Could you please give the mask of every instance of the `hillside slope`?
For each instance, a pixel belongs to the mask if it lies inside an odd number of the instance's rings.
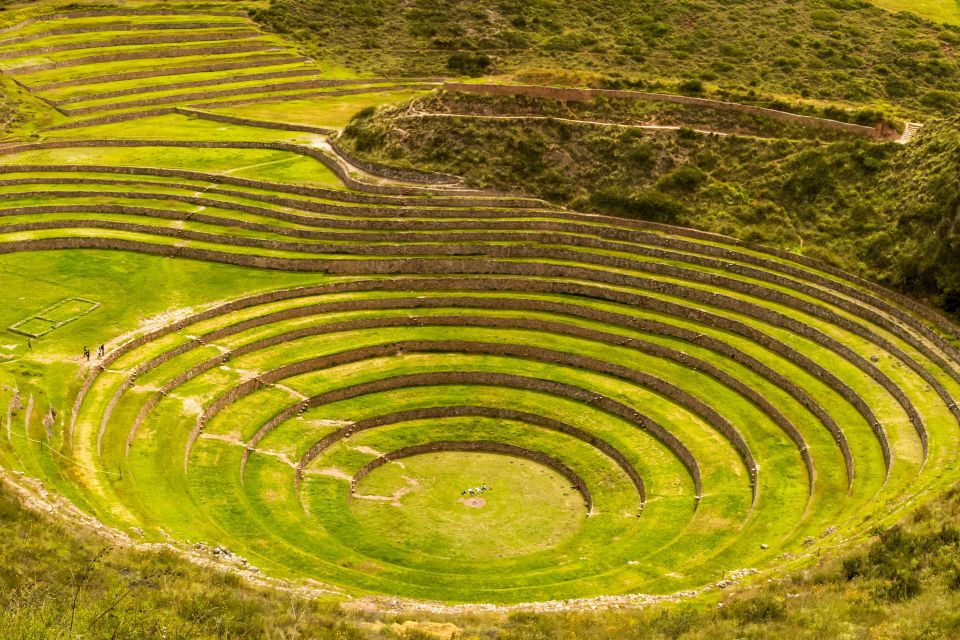
[[[886,179],[884,217],[891,222],[876,238],[873,250],[881,260],[889,259],[897,265],[894,283],[904,289],[938,293],[941,305],[953,312],[960,310],[960,118],[955,117],[930,127],[893,159]]]
[[[733,3],[716,0],[654,2],[650,1],[596,0],[585,2],[491,0],[435,4],[422,1],[374,0],[346,3],[329,0],[272,0],[269,8],[253,12],[255,18],[274,29],[299,39],[316,55],[358,69],[380,68],[384,73],[431,74],[450,72],[457,74],[517,73],[544,68],[624,75],[645,87],[672,86],[677,79],[698,80],[721,87],[830,100],[896,105],[914,111],[948,114],[960,105],[960,27],[934,24],[907,13],[893,14],[861,0],[740,1]]]
[[[765,124],[754,119],[748,124],[716,115],[693,126],[730,131],[741,135],[710,135],[691,130],[591,125],[561,118],[594,118],[630,122],[632,105],[596,100],[583,106],[526,98],[491,98],[447,93],[419,98],[412,103],[359,115],[344,132],[344,142],[369,157],[463,175],[472,185],[528,192],[574,208],[689,226],[802,252],[931,300],[949,311],[960,310],[960,264],[956,257],[956,222],[960,169],[960,122],[957,117],[929,123],[909,146],[857,138],[828,140],[804,139],[799,130],[780,130],[794,139],[769,139]],[[548,113],[547,119],[502,119],[489,113]],[[657,123],[670,124],[672,116],[661,111],[651,115]]]

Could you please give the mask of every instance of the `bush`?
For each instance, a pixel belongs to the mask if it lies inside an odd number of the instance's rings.
[[[858,110],[853,119],[854,123],[867,126],[871,126],[884,119],[884,114],[880,110],[866,108]]]
[[[866,575],[869,569],[866,556],[860,555],[856,555],[844,559],[842,564],[841,573],[845,580],[849,581]]]
[[[344,130],[344,138],[352,140],[356,151],[361,152],[367,152],[378,148],[383,145],[385,137],[384,133],[368,125],[361,124],[359,116],[355,116]]]
[[[680,92],[686,94],[702,94],[704,91],[704,86],[702,81],[698,79],[689,79],[681,82],[678,87]]]
[[[947,91],[935,90],[927,92],[921,99],[921,103],[929,107],[945,113],[953,113],[960,109],[960,94]]]
[[[621,217],[632,218],[664,223],[674,223],[685,210],[682,204],[667,194],[654,190],[642,190],[630,192],[620,189],[605,189],[591,193],[588,202],[597,211]]]
[[[670,638],[676,639],[694,630],[699,626],[703,624],[703,620],[699,612],[690,607],[686,607],[674,610],[665,610],[661,611],[659,616],[653,621],[653,628]]]
[[[883,595],[888,601],[895,602],[899,602],[914,598],[922,591],[921,583],[915,571],[899,570],[894,575],[892,579],[885,586],[883,590]]]
[[[699,168],[689,165],[685,165],[661,177],[657,183],[657,188],[661,190],[691,193],[699,189],[708,178],[707,174]]]
[[[372,105],[369,106],[365,107],[359,111],[353,116],[352,120],[359,120],[368,119],[376,113],[376,107]]]
[[[724,608],[722,614],[724,618],[735,620],[741,624],[755,624],[785,619],[786,615],[786,606],[783,601],[769,594],[761,594],[756,596],[736,601]]]
[[[449,70],[460,75],[467,75],[473,77],[481,76],[488,72],[492,65],[492,59],[484,53],[456,52],[449,57],[446,65]]]

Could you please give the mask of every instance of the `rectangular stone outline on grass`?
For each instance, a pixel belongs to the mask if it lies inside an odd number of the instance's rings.
[[[23,319],[8,327],[8,331],[31,338],[39,338],[79,318],[88,314],[101,306],[101,303],[84,298],[76,297],[69,297],[61,300],[28,317]],[[85,310],[66,319],[58,321],[47,319],[45,315],[69,303],[76,301],[91,305]],[[45,331],[37,332],[31,332],[20,328],[36,319],[51,324]]]

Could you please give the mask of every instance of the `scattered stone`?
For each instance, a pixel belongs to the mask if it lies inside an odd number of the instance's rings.
[[[815,540],[812,536],[808,536],[803,540],[802,544],[805,546],[810,546],[814,544]]]
[[[829,526],[824,532],[821,537],[824,538],[832,534],[838,530],[838,526]]]
[[[742,569],[726,572],[729,579],[734,580],[738,580],[749,575],[758,573],[757,569],[751,568]]]
[[[135,534],[140,537],[144,537],[144,533],[142,529],[138,527],[131,527],[131,531]]]
[[[764,550],[769,548],[769,545],[764,543],[763,543],[760,545],[761,549],[765,549]]]

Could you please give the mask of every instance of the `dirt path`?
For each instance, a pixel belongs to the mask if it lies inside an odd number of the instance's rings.
[[[757,573],[757,569],[743,569],[726,573],[726,579],[695,590],[688,590],[666,595],[632,594],[523,603],[511,605],[501,605],[478,603],[450,605],[397,598],[369,596],[344,602],[340,606],[349,611],[399,615],[431,614],[436,615],[467,615],[479,613],[507,614],[518,611],[551,612],[594,611],[612,609],[638,608],[666,602],[674,603],[694,598],[704,593],[718,589],[726,589],[746,577]]]
[[[246,443],[236,436],[228,434],[217,434],[201,433],[199,437],[203,439],[220,441],[237,446],[245,447]],[[295,468],[297,464],[289,458],[288,454],[267,449],[253,448],[251,452],[274,457],[280,460],[289,466]]]
[[[402,476],[407,485],[396,490],[390,496],[375,495],[371,495],[354,493],[352,497],[358,499],[378,501],[389,501],[392,505],[398,507],[403,506],[400,501],[402,497],[417,490],[419,486],[419,481],[414,478],[406,476]]]
[[[334,467],[327,467],[329,468],[315,469],[317,470],[309,469],[305,470],[304,474],[311,475],[322,475],[339,479],[344,480],[348,482],[352,480],[352,476],[344,471]]]
[[[528,115],[491,115],[431,112],[416,111],[398,116],[398,118],[430,118],[437,117],[483,119],[490,120],[517,120],[552,121],[606,127],[632,129],[675,131],[682,129],[692,130],[705,135],[730,136],[766,141],[778,140],[783,138],[765,137],[751,134],[731,133],[677,125],[637,124],[629,124],[605,121],[548,116]]]

